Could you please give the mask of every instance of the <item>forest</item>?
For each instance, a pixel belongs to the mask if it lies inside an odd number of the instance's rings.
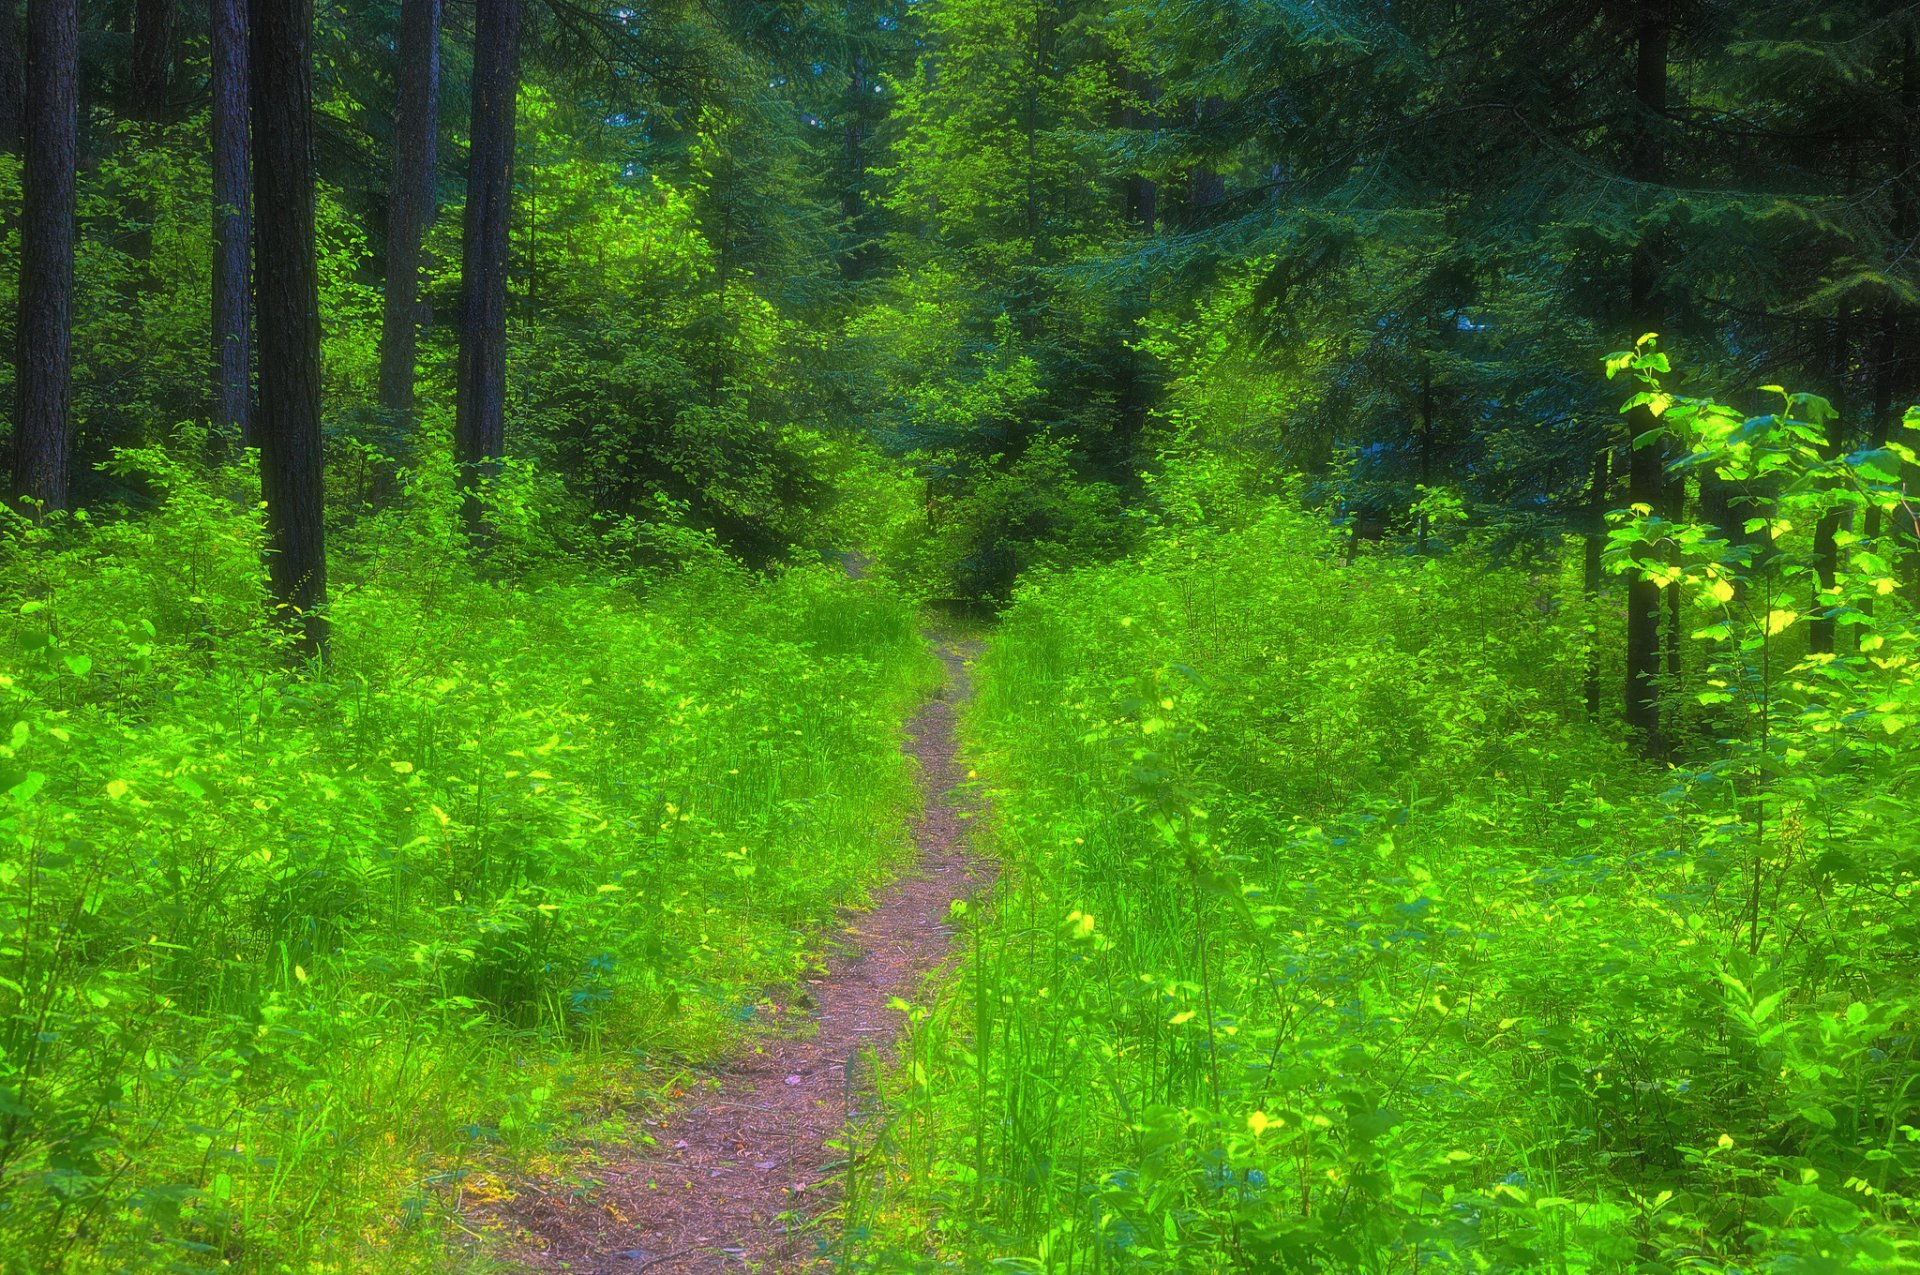
[[[852,1272],[1804,1275],[1920,1270],[1920,355],[1920,2],[1846,0],[0,0],[0,705],[0,1273]]]

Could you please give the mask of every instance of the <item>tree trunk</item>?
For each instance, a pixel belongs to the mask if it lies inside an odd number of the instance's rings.
[[[320,369],[320,349],[312,145],[311,0],[250,0],[250,56],[256,257],[256,296],[260,366],[256,430],[270,539],[269,575],[274,593],[305,657],[324,658],[327,644]]]
[[[247,19],[243,0],[210,0],[211,63],[210,68],[213,201],[212,335],[212,424],[229,445],[251,443],[251,234],[251,172],[249,147]]]
[[[1186,229],[1197,229],[1210,214],[1209,210],[1225,202],[1226,194],[1225,180],[1222,173],[1202,163],[1189,171],[1185,224]],[[1212,121],[1225,107],[1220,97],[1210,97],[1201,102],[1194,117],[1196,130],[1205,140],[1210,134]]]
[[[868,172],[867,153],[870,86],[864,58],[857,55],[851,61],[843,136],[846,171],[840,199],[842,219],[850,242],[839,261],[843,281],[856,282],[866,277],[872,264],[873,250],[869,235],[866,187]]]
[[[71,417],[71,312],[73,291],[78,130],[77,67],[78,35],[77,0],[29,0],[27,28],[24,188],[16,375],[17,412],[12,475],[13,497],[36,502],[41,511],[67,507]]]
[[[1671,584],[1664,590],[1667,610],[1664,638],[1665,654],[1666,691],[1671,695],[1683,687],[1683,600],[1681,588]],[[1666,492],[1668,503],[1664,516],[1676,526],[1684,519],[1686,512],[1686,485],[1683,477],[1667,483]],[[1670,566],[1677,566],[1680,559],[1678,544],[1670,544],[1667,551],[1667,561]]]
[[[1596,636],[1589,658],[1585,691],[1585,699],[1589,718],[1599,717],[1601,676],[1597,637],[1599,622],[1599,603],[1603,578],[1603,554],[1607,536],[1606,522],[1607,500],[1610,477],[1611,449],[1602,448],[1594,460],[1589,493],[1589,527],[1584,539],[1583,588],[1588,611]]]
[[[1627,587],[1626,678],[1626,719],[1647,756],[1657,757],[1665,754],[1666,742],[1661,729],[1658,682],[1660,667],[1660,589],[1638,571],[1630,573]],[[1632,178],[1647,185],[1660,181],[1665,172],[1663,141],[1657,129],[1666,109],[1670,31],[1670,0],[1651,0],[1644,14],[1638,40],[1636,82],[1639,113],[1631,148]],[[1630,316],[1639,333],[1654,330],[1659,325],[1654,303],[1659,278],[1661,250],[1657,234],[1648,231],[1636,247],[1631,261]],[[1658,438],[1630,449],[1628,499],[1657,513],[1665,510],[1663,448]],[[1628,416],[1633,437],[1657,431],[1661,424],[1643,407]]]
[[[1418,462],[1418,500],[1423,503],[1430,492],[1433,463],[1434,398],[1431,370],[1424,367],[1419,399]],[[1418,510],[1416,520],[1416,552],[1424,555],[1427,551],[1431,517],[1423,506]]]
[[[456,392],[456,448],[467,493],[465,509],[469,535],[479,540],[485,527],[477,485],[495,469],[504,447],[507,268],[510,243],[515,116],[518,84],[519,0],[477,0],[469,159],[460,305],[460,343]]]
[[[11,0],[0,0],[0,149],[11,154],[21,154],[23,144],[25,100],[24,66],[21,50],[17,5]]]
[[[398,98],[394,123],[394,159],[388,227],[386,289],[379,378],[379,406],[405,421],[414,408],[422,242],[437,212],[438,170],[437,142],[440,65],[441,0],[402,0],[397,46]]]
[[[132,52],[126,108],[129,118],[158,122],[166,116],[169,96],[176,10],[175,0],[136,0]]]
[[[1116,455],[1129,459],[1148,424],[1156,389],[1149,360],[1133,340],[1125,340],[1125,359],[1120,368],[1116,399],[1118,416],[1114,440]],[[1158,184],[1137,172],[1129,172],[1123,181],[1122,200],[1131,233],[1142,240],[1154,234],[1158,215]],[[1146,75],[1130,70],[1123,73],[1123,85],[1128,95],[1119,115],[1118,126],[1129,133],[1158,130],[1158,121],[1141,107],[1142,101],[1150,102],[1156,94],[1152,81]],[[1151,312],[1154,297],[1150,277],[1143,271],[1121,292],[1119,314],[1127,338],[1137,335],[1139,321]]]
[[[1898,175],[1893,233],[1897,245],[1913,245],[1920,216],[1920,184],[1912,174],[1916,131],[1920,129],[1920,46],[1910,28],[1903,36],[1901,54],[1901,83],[1893,171]],[[1883,311],[1883,331],[1886,343],[1885,371],[1887,406],[1879,423],[1883,438],[1896,437],[1899,429],[1893,417],[1901,405],[1893,400],[1896,394],[1909,405],[1914,391],[1916,360],[1907,342],[1913,339],[1905,305],[1890,298]],[[1895,534],[1895,544],[1905,541],[1905,578],[1902,593],[1909,605],[1920,609],[1920,529],[1905,517],[1894,520],[1905,527]]]
[[[1844,453],[1846,441],[1844,431],[1851,414],[1849,389],[1852,357],[1850,314],[1844,303],[1837,306],[1833,322],[1833,346],[1831,355],[1832,401],[1839,419],[1824,423],[1826,435],[1822,448],[1822,455],[1830,461]],[[1830,510],[1816,522],[1813,549],[1813,562],[1817,585],[1824,590],[1832,589],[1837,582],[1839,563],[1838,535],[1846,520],[1841,510]],[[1809,653],[1832,653],[1836,647],[1837,625],[1830,609],[1817,603],[1809,623]]]
[[[1158,185],[1138,171],[1130,171],[1124,180],[1123,196],[1127,218],[1141,236],[1151,236],[1155,230],[1158,214]],[[1158,131],[1158,122],[1149,111],[1141,109],[1141,102],[1151,102],[1156,95],[1155,87],[1150,77],[1136,71],[1123,71],[1122,84],[1128,96],[1121,113],[1120,127],[1130,133],[1140,131]]]

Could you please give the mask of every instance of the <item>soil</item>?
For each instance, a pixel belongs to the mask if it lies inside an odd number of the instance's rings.
[[[655,1146],[631,1149],[595,1170],[602,1188],[584,1199],[529,1183],[508,1209],[526,1240],[521,1257],[530,1269],[608,1275],[706,1275],[713,1272],[798,1272],[825,1268],[828,1237],[816,1220],[836,1201],[838,1150],[826,1145],[870,1112],[873,1068],[890,1057],[904,1021],[889,1003],[911,997],[948,956],[951,939],[950,904],[976,894],[986,881],[987,866],[966,851],[960,791],[965,779],[956,759],[955,710],[966,697],[973,644],[941,641],[936,648],[947,670],[946,686],[910,721],[902,749],[919,763],[924,810],[911,831],[918,858],[865,912],[851,916],[833,941],[823,976],[809,980],[810,1031],[779,1036],[727,1061],[687,1090],[699,1095],[652,1126]]]

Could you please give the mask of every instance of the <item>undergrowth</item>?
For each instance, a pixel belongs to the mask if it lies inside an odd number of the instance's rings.
[[[1465,536],[1444,553],[1344,555],[1315,516],[1277,503],[1243,517],[1238,531],[1174,519],[1131,561],[1041,579],[1023,588],[984,655],[965,735],[995,802],[988,844],[1007,864],[999,896],[970,919],[967,955],[949,990],[920,1011],[891,1086],[897,1117],[870,1145],[848,1217],[847,1257],[858,1268],[1065,1271],[1882,1271],[1920,1266],[1920,1062],[1915,1052],[1917,813],[1912,614],[1889,586],[1894,544],[1859,531],[1896,501],[1900,450],[1835,458],[1804,395],[1749,421],[1710,404],[1664,400],[1687,474],[1711,474],[1745,494],[1757,520],[1730,534],[1623,510],[1612,556],[1683,591],[1706,667],[1685,689],[1698,734],[1692,754],[1671,769],[1644,764],[1584,712],[1590,631],[1574,553],[1506,566]],[[1854,525],[1835,579],[1813,569],[1813,527],[1837,509]],[[1839,651],[1810,654],[1803,636],[1813,615],[1840,617]],[[1654,355],[1620,356],[1660,395]]]
[[[469,1233],[493,1183],[561,1156],[567,1138],[645,1106],[683,1058],[702,1055],[769,1016],[763,991],[809,965],[808,934],[883,875],[899,853],[914,790],[894,742],[905,707],[935,679],[908,605],[883,588],[819,566],[759,579],[722,563],[622,580],[544,547],[524,492],[501,486],[491,577],[468,567],[448,475],[420,475],[408,506],[364,519],[353,558],[336,567],[334,664],[324,675],[290,671],[264,600],[260,524],[247,471],[183,464],[179,450],[122,453],[117,467],[158,502],[147,516],[14,528],[0,549],[0,694],[11,708],[0,791],[0,1271],[478,1269],[491,1260]]]

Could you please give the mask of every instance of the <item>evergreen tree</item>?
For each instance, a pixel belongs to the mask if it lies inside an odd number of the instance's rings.
[[[380,406],[402,420],[412,412],[414,403],[422,246],[437,208],[441,9],[440,0],[402,0],[394,66],[399,99],[394,116],[392,177],[387,234],[387,262],[379,377]]]
[[[214,259],[210,284],[213,345],[213,426],[231,442],[251,442],[252,372],[251,242],[252,207],[247,59],[248,51],[246,0],[210,0],[210,105]]]
[[[458,374],[456,388],[456,451],[470,493],[466,508],[470,532],[477,538],[482,532],[482,508],[474,491],[505,451],[507,278],[512,208],[515,120],[519,84],[520,0],[480,0],[475,21],[471,128],[462,259]]]
[[[71,435],[72,319],[75,267],[76,172],[78,164],[78,12],[75,0],[30,0],[27,11],[24,203],[22,218],[16,374],[17,405],[12,467],[14,499],[31,500],[39,510],[63,510],[68,502]]]
[[[273,591],[303,657],[324,659],[328,643],[320,352],[321,333],[317,268],[312,126],[313,107],[312,12],[305,0],[251,0],[248,17],[254,219],[256,236],[255,292],[260,364],[256,428],[270,544],[269,575]]]

